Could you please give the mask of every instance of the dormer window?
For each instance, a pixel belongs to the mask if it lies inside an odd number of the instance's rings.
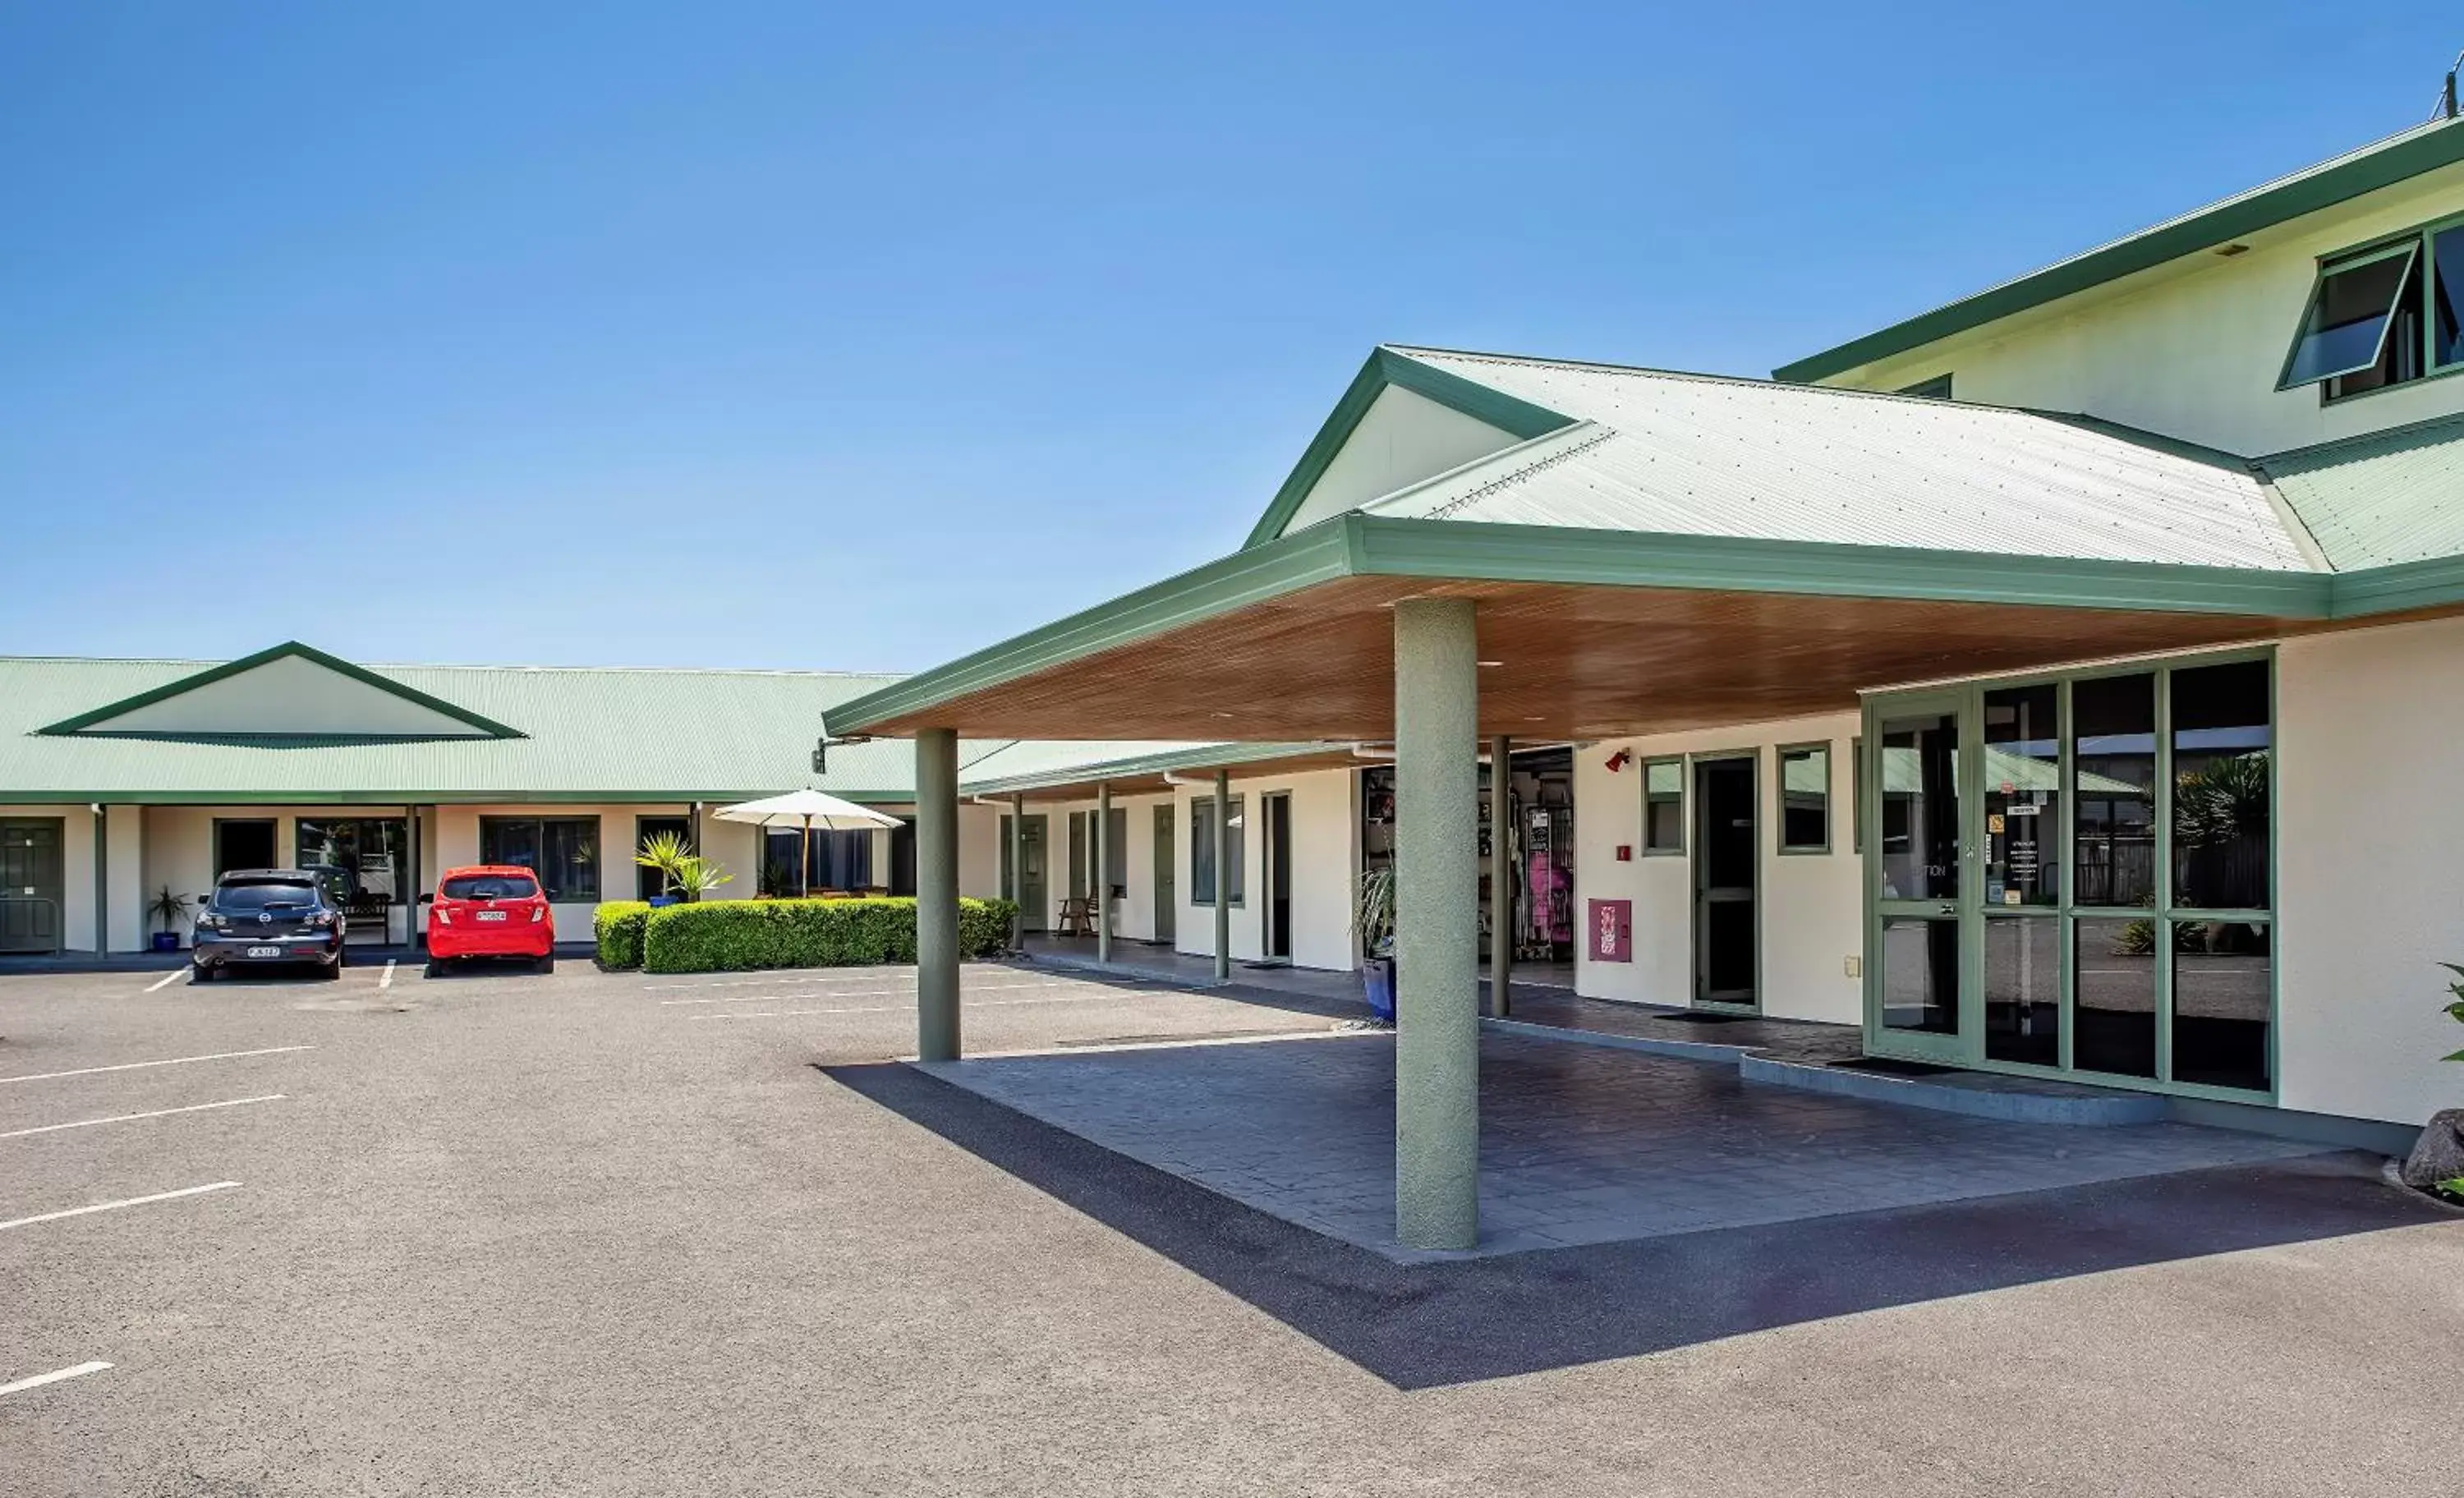
[[[2464,363],[2464,225],[2418,231],[2402,239],[2323,260],[2278,385],[2279,390],[2318,385],[2326,403],[2415,380]]]

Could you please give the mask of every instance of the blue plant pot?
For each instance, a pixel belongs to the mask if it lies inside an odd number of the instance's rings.
[[[151,936],[151,950],[158,952],[176,952],[180,948],[180,936],[175,932],[154,932]]]
[[[647,902],[651,908],[664,908],[681,903],[679,897],[670,894],[664,894],[649,897]]]
[[[1374,1016],[1383,1023],[1394,1024],[1396,1017],[1396,964],[1393,958],[1370,958],[1365,960],[1363,968],[1364,992],[1367,1003]]]

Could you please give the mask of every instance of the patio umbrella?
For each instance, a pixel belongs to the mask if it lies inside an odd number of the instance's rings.
[[[803,848],[800,860],[800,894],[809,894],[810,833],[817,826],[825,830],[863,829],[902,826],[900,819],[818,790],[808,788],[718,808],[714,814],[718,819],[759,826],[803,828]]]

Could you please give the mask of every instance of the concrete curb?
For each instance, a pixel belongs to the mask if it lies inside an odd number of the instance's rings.
[[[1733,1066],[1741,1064],[1754,1047],[1623,1035],[1606,1032],[1579,1030],[1500,1018],[1483,1018],[1485,1029],[1536,1040],[1635,1051],[1697,1062]]]
[[[2163,1122],[2170,1115],[2167,1098],[2153,1093],[2085,1091],[2071,1094],[2023,1090],[1996,1086],[1952,1085],[1925,1079],[1782,1061],[1760,1055],[1745,1055],[1738,1064],[1745,1081],[2012,1122],[2093,1127],[2110,1127]]]

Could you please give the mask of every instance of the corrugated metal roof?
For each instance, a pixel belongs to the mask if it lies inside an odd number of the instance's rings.
[[[2299,518],[2335,570],[2344,570],[2464,555],[2464,417],[2450,417],[2259,459],[2258,465]]]
[[[1397,352],[1574,418],[1577,424],[1370,504],[1366,513],[1394,517],[2298,571],[2312,568],[2254,474],[2035,413],[1976,405],[1661,371],[1411,348]]]
[[[832,748],[827,776],[814,776],[809,758],[826,707],[888,685],[895,676],[812,672],[489,667],[377,666],[373,672],[515,727],[526,738],[428,739],[131,738],[93,734],[45,738],[32,730],[179,679],[213,663],[189,660],[22,658],[0,658],[0,803],[35,797],[160,793],[303,797],[402,792],[449,799],[593,793],[634,797],[671,793],[761,794],[812,785],[842,794],[912,795],[913,747],[897,740]]]

